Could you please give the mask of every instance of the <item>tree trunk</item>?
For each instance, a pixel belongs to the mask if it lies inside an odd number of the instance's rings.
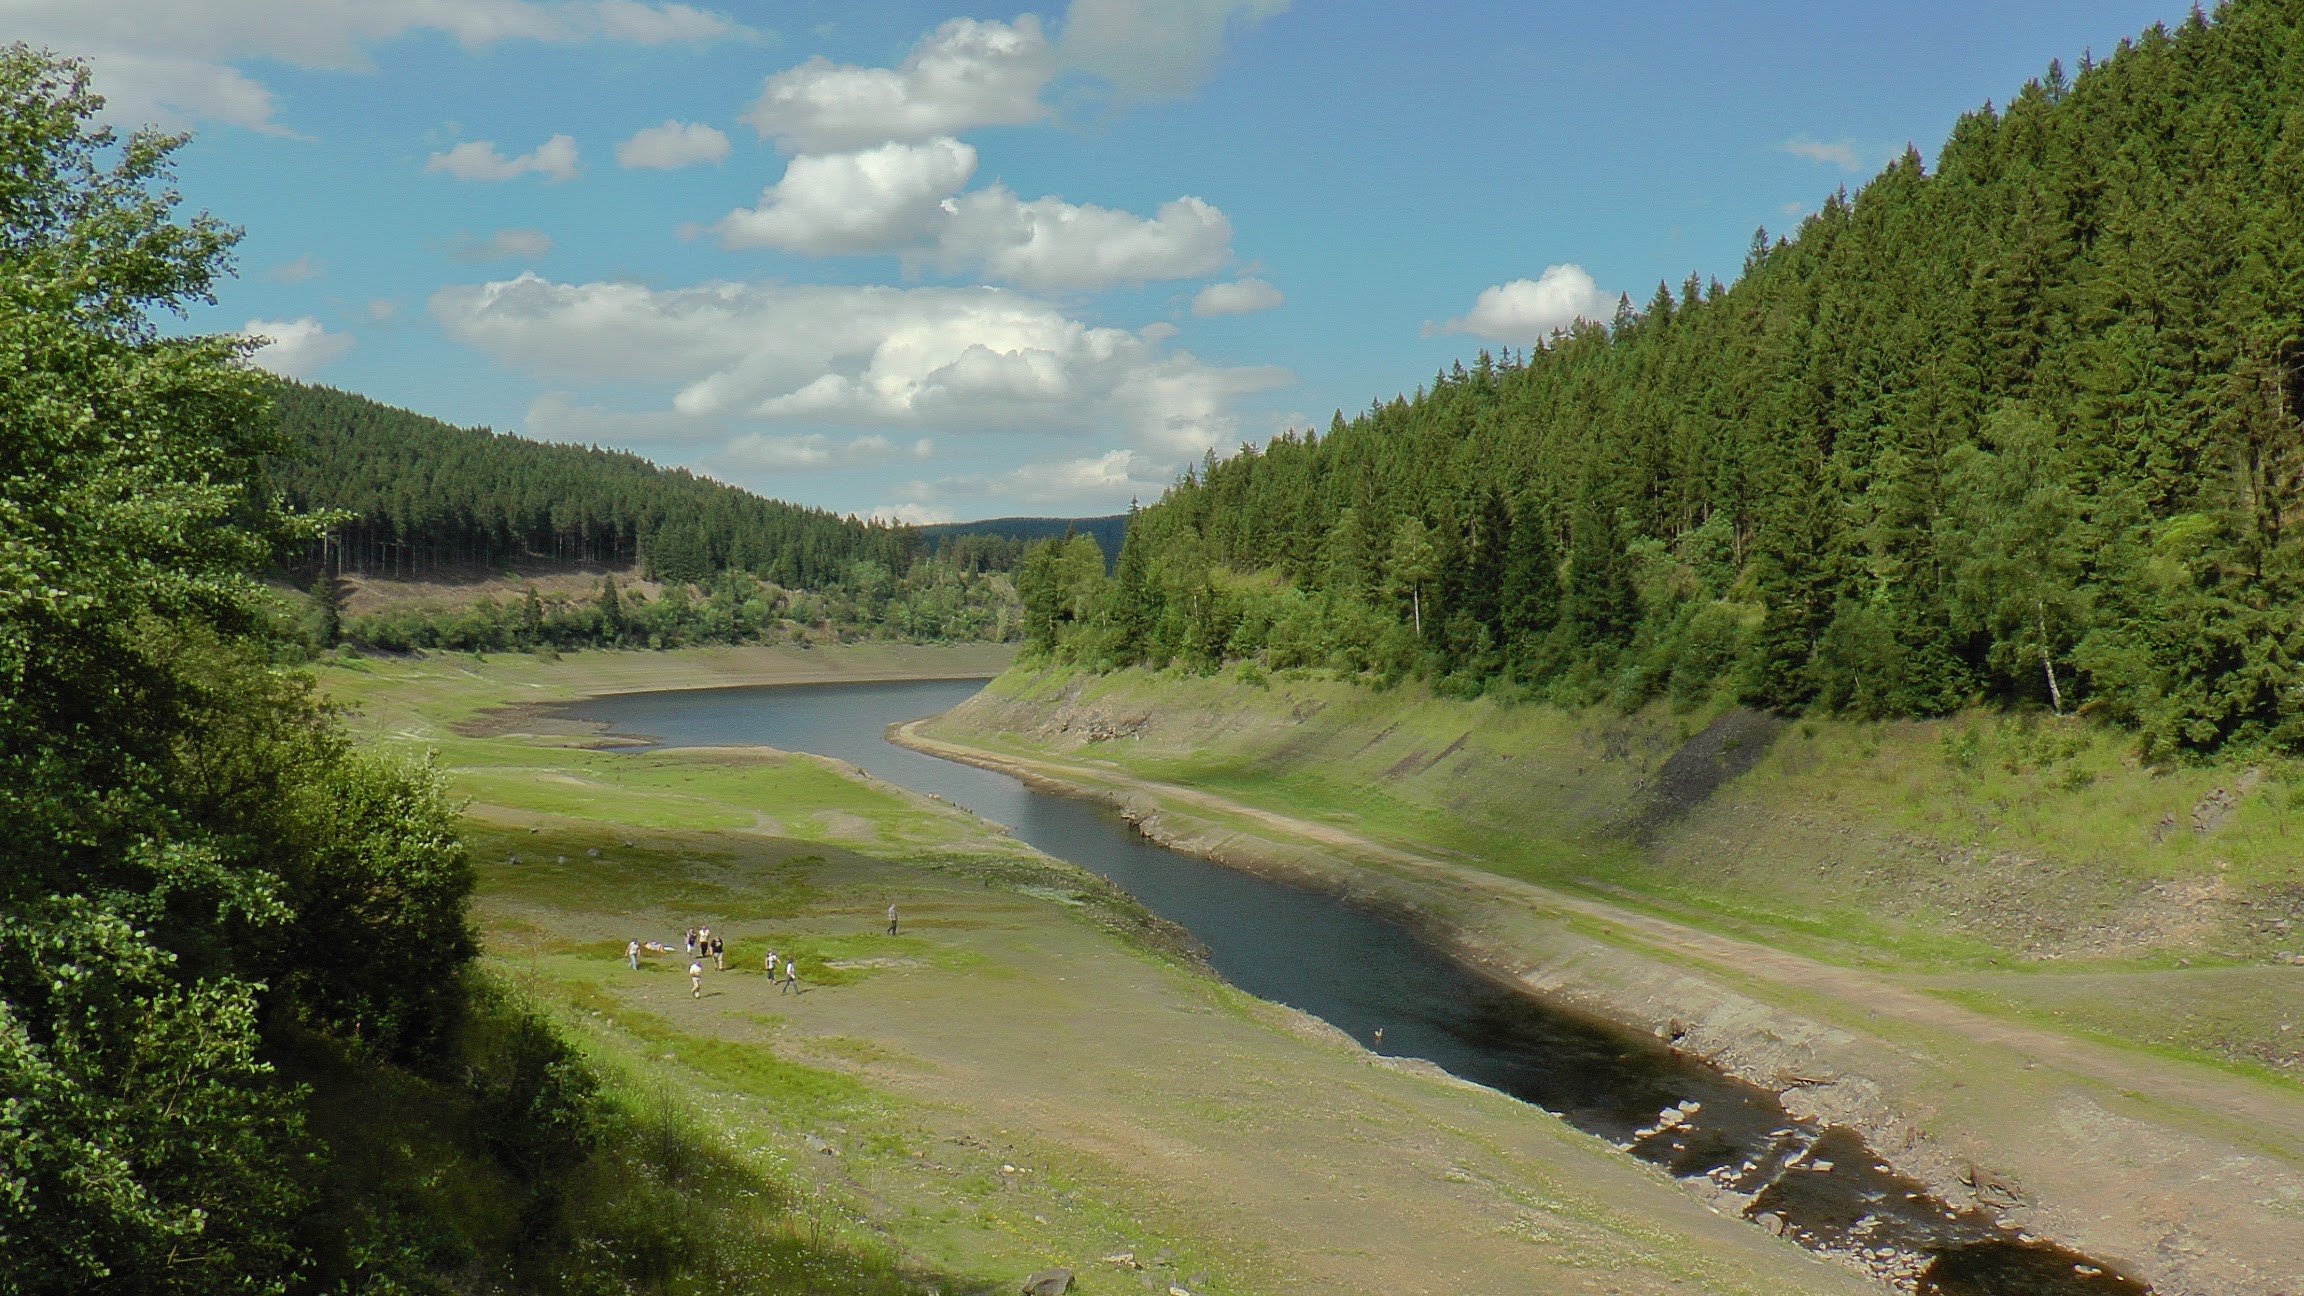
[[[2063,714],[2060,689],[2049,648],[2044,609],[2044,601],[2036,599],[2036,622],[2040,639],[2040,651],[2054,712],[2060,718]]]

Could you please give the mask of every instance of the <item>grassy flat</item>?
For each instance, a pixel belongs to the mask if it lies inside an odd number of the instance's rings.
[[[1321,1024],[1233,991],[1177,952],[1170,932],[1101,880],[1035,853],[974,816],[812,757],[752,749],[635,753],[594,749],[597,737],[517,709],[605,690],[812,678],[957,675],[984,668],[928,651],[830,648],[359,662],[320,673],[375,741],[431,753],[463,797],[482,884],[478,910],[491,963],[555,1012],[619,1086],[691,1106],[742,1155],[804,1188],[806,1224],[890,1247],[929,1270],[977,1276],[983,1292],[1011,1290],[1024,1273],[1058,1263],[1078,1269],[1084,1293],[1454,1291],[1817,1293],[1877,1290],[1746,1224],[1720,1217],[1658,1173],[1526,1105],[1404,1064],[1380,1062]],[[730,964],[692,998],[678,933],[701,922],[729,940]],[[771,986],[759,968],[767,948],[802,959],[801,994]],[[629,939],[668,941],[676,954],[625,966]],[[881,933],[888,903],[904,912],[903,936]]]

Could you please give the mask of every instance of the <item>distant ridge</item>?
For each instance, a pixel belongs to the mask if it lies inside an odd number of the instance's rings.
[[[1083,534],[1093,537],[1103,551],[1108,567],[1115,562],[1129,523],[1129,514],[1079,518],[1043,517],[1012,517],[919,526],[915,528],[920,537],[932,545],[966,536],[992,536],[1025,541],[1060,538],[1068,533]]]

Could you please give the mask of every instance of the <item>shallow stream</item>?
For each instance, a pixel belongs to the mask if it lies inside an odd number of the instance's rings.
[[[1979,1209],[1958,1210],[1890,1170],[1852,1133],[1793,1120],[1771,1091],[1734,1079],[1650,1037],[1546,1004],[1463,966],[1397,923],[1308,890],[1291,887],[1157,846],[1104,805],[1034,791],[1009,776],[916,753],[884,740],[889,725],[947,711],[981,688],[972,680],[761,687],[611,695],[572,705],[565,713],[667,746],[763,745],[845,759],[888,781],[962,805],[1044,852],[1105,876],[1204,943],[1215,970],[1244,991],[1309,1012],[1373,1046],[1380,1028],[1383,1053],[1428,1059],[1458,1076],[1518,1097],[1663,1167],[1734,1209],[1816,1250],[1842,1256],[1905,1290],[1942,1296],[2111,1296],[2145,1289],[2075,1254],[2025,1239]]]

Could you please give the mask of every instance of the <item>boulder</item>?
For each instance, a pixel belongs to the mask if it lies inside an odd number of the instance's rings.
[[[1071,1288],[1074,1276],[1072,1270],[1065,1268],[1056,1268],[1037,1273],[1027,1278],[1021,1289],[1023,1296],[1064,1296]]]

